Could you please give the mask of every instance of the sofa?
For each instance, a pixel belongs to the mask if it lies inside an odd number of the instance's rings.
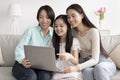
[[[12,72],[11,72],[13,64],[14,64],[15,60],[15,56],[14,54],[15,48],[19,41],[21,37],[20,35],[0,35],[0,42],[1,54],[3,62],[3,63],[0,64],[0,80],[17,80],[12,76]],[[112,35],[108,36],[101,36],[102,41],[103,45],[108,53],[111,53],[115,48],[119,43],[120,45],[120,35]],[[111,76],[111,80],[120,80],[120,69],[117,69],[117,71],[114,76]],[[120,52],[119,53],[120,55]]]

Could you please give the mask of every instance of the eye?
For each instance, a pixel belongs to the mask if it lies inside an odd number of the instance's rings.
[[[62,24],[60,27],[64,27]]]
[[[72,15],[72,17],[75,17],[75,15]]]
[[[71,16],[67,16],[68,20],[70,17]]]
[[[40,15],[39,18],[42,18]]]

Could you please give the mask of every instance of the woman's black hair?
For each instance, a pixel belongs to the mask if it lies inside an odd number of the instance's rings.
[[[48,16],[48,17],[51,21],[51,25],[50,25],[52,28],[55,16],[55,14],[52,8],[48,5],[43,5],[45,6],[41,6],[38,11],[37,14],[37,20],[39,21],[40,12],[43,10],[45,10]]]
[[[67,15],[59,15],[59,17],[58,15],[54,21],[54,25],[55,25],[55,21],[58,19],[62,19],[63,21],[67,26],[67,32],[65,44],[65,51],[69,53],[70,53],[73,40],[72,32],[71,31],[71,27],[67,20]],[[54,29],[53,36],[52,40],[53,46],[55,49],[55,54],[59,53],[60,43],[60,38],[56,33]],[[56,57],[57,58],[58,58],[57,54]]]
[[[97,27],[93,24],[92,23],[88,18],[85,13],[82,7],[78,4],[74,4],[70,5],[66,10],[66,14],[68,10],[71,9],[72,9],[78,12],[78,13],[83,15],[82,23],[85,25],[87,26],[85,27],[95,28]],[[101,35],[100,38],[100,50],[103,52],[101,53],[107,57],[109,57],[108,53],[107,53],[102,44],[101,39]]]

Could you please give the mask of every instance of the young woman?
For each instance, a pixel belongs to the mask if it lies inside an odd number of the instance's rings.
[[[75,71],[83,71],[83,79],[86,80],[110,80],[110,76],[111,76],[115,73],[116,69],[116,67],[112,60],[109,57],[109,56],[103,47],[101,43],[100,35],[98,30],[90,21],[87,17],[84,11],[80,5],[78,4],[73,4],[69,6],[66,10],[67,15],[68,19],[68,21],[72,27],[73,33],[73,35],[79,39],[81,46],[81,50],[80,54],[82,63],[79,64],[79,65],[68,67],[64,70],[64,72],[69,71],[67,72],[72,71],[70,72]]]
[[[72,80],[70,79],[77,80],[81,80],[81,73],[79,72],[66,73],[62,73],[62,70],[64,70],[64,68],[68,66],[77,65],[78,63],[78,55],[80,50],[80,46],[79,41],[78,39],[72,37],[71,28],[70,24],[67,21],[67,16],[65,15],[61,15],[57,16],[54,22],[54,29],[52,41],[52,47],[56,48],[55,49],[56,59],[57,59],[56,61],[57,69],[60,70],[61,73],[54,73],[53,78],[53,80],[64,80],[62,79],[69,80],[69,79]]]
[[[55,15],[53,10],[50,6],[46,5],[45,6],[41,6],[38,11],[37,14],[37,19],[39,24],[37,26],[33,27],[31,27],[25,31],[21,39],[21,40],[17,46],[15,52],[15,59],[16,61],[13,67],[12,72],[13,76],[18,80],[50,80],[51,78],[51,72],[43,70],[37,69],[35,69],[31,68],[31,63],[27,58],[26,60],[23,46],[26,45],[42,46],[46,47],[51,39],[52,39],[53,30],[50,26],[54,25],[53,24],[54,19]]]

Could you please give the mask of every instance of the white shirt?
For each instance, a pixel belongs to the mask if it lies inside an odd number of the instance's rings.
[[[58,58],[56,61],[56,64],[57,68],[61,70],[62,69],[63,69],[68,66],[75,65],[73,64],[69,61],[63,61]],[[76,50],[78,50],[76,49],[81,50],[79,40],[77,38],[73,38],[73,43],[71,49],[71,53],[68,54],[72,54],[72,51]],[[60,51],[59,49],[60,53],[66,52],[65,51],[65,43],[60,43]]]

